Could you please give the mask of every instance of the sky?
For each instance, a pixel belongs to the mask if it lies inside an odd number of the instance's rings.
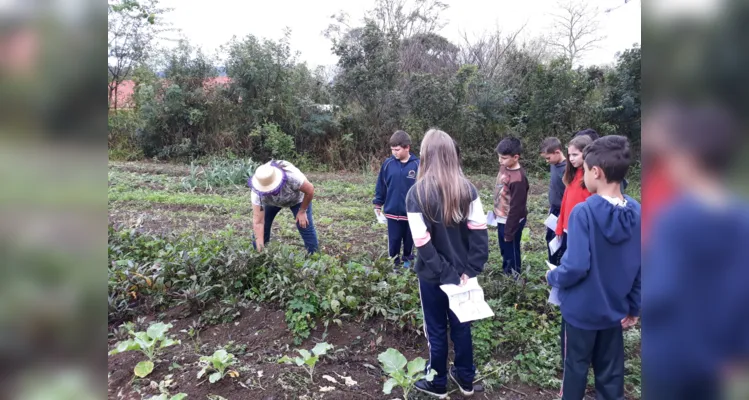
[[[366,10],[373,8],[374,0],[359,1],[355,0],[295,0],[277,1],[237,0],[161,0],[161,6],[174,8],[166,17],[190,42],[211,54],[235,35],[239,38],[249,34],[264,38],[281,39],[285,27],[291,28],[291,46],[293,51],[300,51],[299,60],[307,62],[310,67],[336,64],[337,58],[331,51],[331,42],[321,34],[332,21],[331,16],[341,11],[347,12],[354,23],[361,20]],[[440,16],[448,23],[439,33],[456,44],[461,42],[462,33],[466,33],[469,38],[499,29],[503,32],[515,31],[526,24],[522,34],[526,40],[548,33],[552,20],[550,14],[556,11],[556,0],[442,0],[450,6]],[[606,38],[581,60],[584,65],[614,63],[616,53],[640,43],[640,20],[641,0],[631,0],[627,3],[623,0],[590,0],[602,10],[622,6],[608,13],[602,13],[600,17],[600,34]]]

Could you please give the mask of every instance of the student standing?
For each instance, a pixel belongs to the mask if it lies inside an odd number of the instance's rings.
[[[413,259],[413,239],[409,229],[406,208],[406,195],[416,181],[419,167],[419,159],[410,153],[411,139],[406,132],[399,130],[392,135],[389,142],[392,154],[389,158],[384,161],[378,176],[373,203],[377,214],[383,213],[387,220],[389,257],[393,259],[396,266],[410,267]],[[401,247],[403,252],[401,257]]]
[[[505,274],[519,274],[521,270],[521,242],[522,232],[526,224],[529,183],[525,172],[518,160],[523,149],[519,138],[509,137],[501,140],[496,149],[499,159],[500,167],[494,192],[494,212],[497,219],[499,247],[503,258],[503,270]]]
[[[587,188],[595,194],[576,206],[569,217],[568,248],[559,266],[545,274],[549,285],[559,288],[560,307],[565,323],[563,380],[561,394],[563,400],[580,400],[585,397],[588,369],[593,364],[597,399],[616,400],[624,398],[624,356],[623,329],[636,324],[640,313],[641,239],[641,222],[640,203],[621,193],[621,185],[630,165],[629,143],[625,137],[610,135],[597,140],[585,148],[583,155],[584,180]]]
[[[559,139],[555,137],[549,137],[544,140],[541,145],[541,155],[547,162],[550,166],[550,178],[548,195],[549,205],[549,214],[559,217],[563,198],[565,190],[565,185],[563,181],[563,177],[567,162],[562,149],[562,145]],[[549,262],[558,266],[561,259],[562,250],[552,253],[548,245],[551,240],[556,236],[555,231],[547,227],[546,232],[546,236],[547,250]]]
[[[591,195],[590,191],[586,188],[583,176],[584,173],[582,156],[584,148],[593,142],[589,136],[581,135],[573,138],[568,145],[568,161],[566,164],[563,181],[566,186],[563,197],[555,233],[561,239],[562,244],[558,252],[558,256],[561,260],[567,246],[567,238],[566,231],[568,227],[569,216],[576,205],[584,201]]]
[[[418,181],[409,192],[407,198],[408,220],[418,251],[418,256],[414,269],[418,277],[425,332],[431,353],[427,370],[434,369],[437,373],[432,381],[420,380],[415,385],[417,390],[442,399],[447,397],[447,376],[456,383],[463,395],[473,395],[473,382],[476,371],[474,364],[470,321],[462,324],[449,308],[448,297],[440,288],[441,284],[463,284],[483,271],[489,252],[486,220],[478,190],[463,176],[453,140],[447,133],[433,129],[426,133],[420,148],[421,164]],[[454,367],[448,371],[448,325],[454,348]]]

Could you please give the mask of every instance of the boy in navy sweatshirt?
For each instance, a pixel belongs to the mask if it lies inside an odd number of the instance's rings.
[[[583,152],[585,185],[593,195],[573,209],[569,221],[567,250],[559,266],[545,274],[549,285],[559,288],[560,307],[565,325],[564,351],[565,355],[561,395],[563,400],[581,400],[585,397],[588,369],[592,362],[594,368],[597,399],[624,399],[624,360],[623,329],[636,324],[640,314],[640,273],[641,269],[640,204],[630,197],[621,194],[621,183],[627,172],[631,161],[628,140],[621,136],[610,135],[601,138],[588,145]]]
[[[387,219],[388,231],[388,241],[389,257],[393,258],[396,266],[410,267],[413,259],[412,253],[414,244],[408,221],[406,209],[406,195],[415,182],[418,173],[419,159],[410,153],[411,140],[408,134],[401,130],[397,130],[391,137],[389,143],[393,155],[384,161],[377,180],[375,196],[373,203],[375,207],[375,212],[384,214]],[[403,249],[403,253],[401,258],[401,245]]]
[[[550,179],[548,195],[549,203],[549,213],[559,217],[565,188],[563,177],[567,161],[562,151],[562,143],[557,137],[549,137],[544,140],[541,145],[541,155],[547,162],[550,166]],[[561,248],[552,254],[548,246],[549,242],[556,237],[555,231],[547,227],[545,240],[546,239],[549,262],[555,265],[560,263],[561,256],[567,248]]]

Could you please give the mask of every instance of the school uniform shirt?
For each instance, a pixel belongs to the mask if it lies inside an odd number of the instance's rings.
[[[641,301],[641,207],[637,201],[626,195],[623,200],[593,195],[583,202],[575,206],[570,216],[567,249],[558,267],[548,273],[547,280],[550,285],[559,289],[560,310],[565,321],[576,328],[588,330],[603,330],[621,326],[621,320],[627,316],[639,316]]]
[[[505,241],[513,241],[519,227],[521,221],[527,217],[527,201],[529,189],[529,183],[525,172],[523,168],[509,169],[500,165],[500,170],[496,182],[494,193],[494,212],[498,223],[505,224]]]
[[[414,184],[418,175],[419,159],[412,154],[405,164],[399,160],[395,156],[391,156],[383,163],[378,176],[373,203],[376,208],[381,208],[386,218],[401,221],[407,221],[406,202],[406,196],[408,192]]]
[[[307,179],[305,175],[297,168],[288,162],[282,161],[286,175],[286,181],[280,192],[276,195],[266,195],[260,196],[252,190],[251,197],[251,201],[253,205],[262,206],[268,205],[283,208],[289,208],[301,203],[304,198],[304,194],[300,189],[303,184]]]
[[[549,199],[549,205],[551,209],[560,209],[565,191],[563,180],[564,171],[566,167],[566,160],[559,163],[550,165],[550,177],[548,197]]]
[[[557,236],[562,236],[564,232],[568,229],[568,224],[571,212],[576,205],[583,202],[592,195],[586,188],[582,188],[583,176],[584,173],[583,168],[578,168],[572,181],[565,189],[555,232]]]
[[[417,184],[407,194],[408,223],[415,243],[418,249],[418,255],[414,270],[420,280],[436,284],[459,284],[461,275],[465,274],[471,278],[482,272],[488,259],[489,252],[486,219],[478,191],[468,180],[464,179],[462,184],[469,185],[472,199],[467,217],[459,224],[447,226],[442,220],[442,202],[440,196],[432,196],[426,205],[419,204],[416,192],[419,188]],[[436,215],[431,218],[424,214],[425,208]]]

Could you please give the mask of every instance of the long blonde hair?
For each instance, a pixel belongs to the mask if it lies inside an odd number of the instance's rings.
[[[435,129],[430,129],[422,140],[420,148],[420,162],[417,182],[414,187],[417,201],[421,207],[425,216],[434,222],[438,221],[436,206],[441,207],[441,221],[446,225],[456,225],[467,218],[472,197],[469,183],[465,178],[460,167],[454,140],[445,132]]]

